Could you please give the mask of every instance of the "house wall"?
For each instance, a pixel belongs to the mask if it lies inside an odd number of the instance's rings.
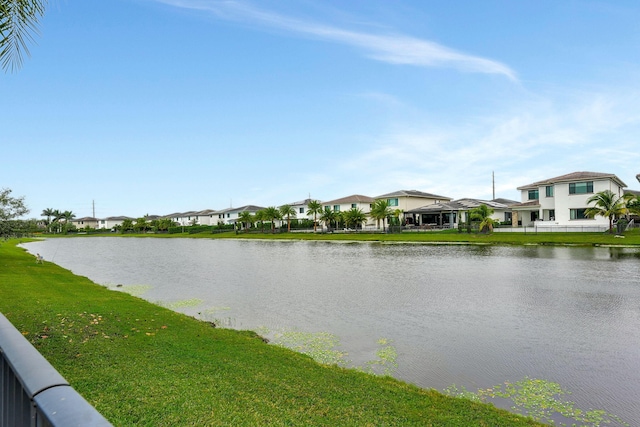
[[[358,202],[354,203],[345,203],[339,204],[339,212],[344,212],[348,211],[352,209],[353,205],[358,209],[359,209],[367,215],[367,220],[364,224],[364,226],[372,226],[376,224],[376,221],[369,217],[369,214],[371,210],[371,203],[367,202]],[[328,206],[332,210],[334,210],[334,204],[322,204],[324,210]]]
[[[623,189],[613,181],[609,179],[603,179],[599,180],[591,179],[577,181],[557,183],[553,185],[553,196],[550,197],[546,196],[546,186],[538,187],[540,208],[537,210],[538,216],[538,221],[551,222],[556,225],[586,226],[601,225],[608,225],[608,218],[597,216],[592,219],[571,219],[571,209],[583,209],[594,206],[586,201],[595,194],[605,190],[609,190],[615,193],[619,198],[623,193]],[[593,192],[582,194],[569,194],[569,187],[571,183],[584,182],[588,181],[593,182]],[[530,219],[530,211],[523,210],[518,213],[523,226],[532,226],[533,222]],[[522,190],[521,195],[523,203],[529,201],[528,196],[528,190]]]

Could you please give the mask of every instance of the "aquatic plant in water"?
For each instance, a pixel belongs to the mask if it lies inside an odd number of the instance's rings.
[[[459,388],[455,385],[443,390],[445,394],[466,399],[485,402],[489,399],[500,398],[508,399],[513,402],[512,410],[532,418],[537,421],[555,424],[554,417],[560,416],[580,423],[572,422],[571,426],[599,427],[605,424],[625,426],[629,425],[618,417],[603,410],[584,410],[576,407],[575,403],[564,399],[563,396],[570,394],[557,383],[550,381],[525,377],[524,379],[513,383],[508,382],[486,389],[480,389],[475,393],[467,390],[463,387]],[[565,422],[558,425],[566,426]]]
[[[190,298],[192,299],[181,300],[173,302],[162,302],[158,304],[169,309],[174,310],[178,308],[192,307],[200,305],[204,302],[202,299],[196,298]]]
[[[275,345],[279,345],[310,356],[319,363],[349,367],[374,375],[392,375],[397,367],[397,351],[385,337],[380,339],[376,342],[380,347],[376,352],[377,359],[365,363],[364,367],[352,366],[350,361],[346,359],[348,353],[337,349],[339,342],[338,337],[327,332],[315,332],[284,331],[274,334],[271,343]],[[256,329],[256,333],[264,336],[270,334],[269,328],[264,327]]]

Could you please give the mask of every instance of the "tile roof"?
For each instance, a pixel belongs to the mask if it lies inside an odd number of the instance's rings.
[[[451,197],[442,196],[429,193],[422,192],[417,190],[399,190],[394,192],[385,194],[375,197],[375,199],[381,199],[393,197],[414,197],[436,199],[451,200]]]
[[[335,204],[360,203],[372,203],[376,200],[368,196],[360,195],[353,195],[321,203],[324,205]]]
[[[550,185],[555,183],[588,180],[609,178],[619,183],[622,187],[626,187],[626,184],[618,178],[615,174],[594,172],[579,171],[536,182],[523,186],[517,188],[518,190],[522,190],[530,188],[535,188],[546,185]]]
[[[469,210],[478,207],[483,204],[493,209],[504,210],[509,209],[509,206],[495,201],[489,201],[477,199],[463,198],[465,199],[458,199],[450,202],[430,204],[405,212],[408,213],[416,213],[433,212],[448,211]]]

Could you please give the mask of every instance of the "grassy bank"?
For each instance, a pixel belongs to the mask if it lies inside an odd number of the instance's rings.
[[[208,324],[160,307],[124,293],[108,290],[51,263],[36,264],[34,258],[11,242],[0,244],[0,310],[88,401],[116,426],[243,426],[271,425],[278,426],[338,425],[359,426],[530,426],[539,424],[485,404],[447,397],[435,391],[418,388],[388,377],[379,377],[336,367],[319,365],[308,357],[279,347],[267,345],[255,333],[217,329]]]
[[[81,235],[92,237],[99,236],[181,238],[198,238],[221,239],[237,238],[246,239],[301,240],[344,241],[363,241],[423,243],[468,244],[519,245],[537,244],[542,245],[608,246],[640,246],[640,228],[624,233],[623,238],[607,233],[557,232],[551,233],[519,233],[515,232],[486,234],[472,233],[461,233],[456,230],[452,230],[421,232],[408,232],[391,234],[377,233],[310,233],[306,232],[278,233],[237,233],[233,232],[188,234],[115,234],[111,233],[103,234]]]

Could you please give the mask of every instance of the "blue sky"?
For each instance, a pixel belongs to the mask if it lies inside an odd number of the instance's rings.
[[[492,171],[497,197],[519,199],[518,186],[575,171],[616,173],[632,190],[640,187],[634,176],[640,172],[640,8],[638,1],[509,1],[313,0],[244,1],[190,0],[55,0],[41,23],[41,33],[19,72],[0,74],[1,137],[0,187],[12,188],[14,196],[24,196],[34,218],[45,208],[72,210],[78,217],[91,216],[94,200],[96,216],[166,214],[177,211],[227,208],[250,204],[275,206],[308,198],[328,200],[355,194],[374,196],[401,189],[414,189],[450,197],[492,198]]]

